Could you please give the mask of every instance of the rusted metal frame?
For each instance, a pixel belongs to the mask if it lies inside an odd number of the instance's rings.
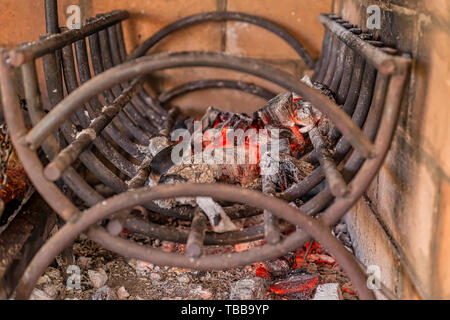
[[[56,34],[60,32],[59,28],[58,17],[58,1],[56,0],[45,0],[45,8],[46,26],[46,30],[47,34]]]
[[[335,38],[333,34],[329,32],[330,35],[325,47],[322,49],[324,52],[324,60],[322,64],[318,74],[314,77],[316,82],[323,83],[324,80],[328,69],[332,59],[333,51],[333,47],[335,42]]]
[[[150,124],[156,131],[161,129],[163,121],[161,118],[162,114],[155,113],[152,109],[152,106],[148,105],[140,96],[139,94],[143,89],[142,87],[133,97],[134,105],[136,109]],[[123,63],[122,54],[121,56],[120,48],[117,24],[107,29],[108,33],[108,37],[110,46],[110,54],[112,58],[112,62],[113,66]],[[129,82],[124,82],[121,87],[126,86]],[[156,101],[153,98],[152,101]],[[125,57],[126,60],[126,54]]]
[[[376,80],[376,69],[370,65],[366,65],[366,67],[364,70],[364,74],[360,88],[360,92],[357,103],[352,116],[352,120],[360,127],[363,125],[369,111],[374,91]],[[345,150],[348,148],[340,148],[335,151],[338,153],[345,154],[349,151]]]
[[[375,160],[368,160],[369,163],[369,161],[372,162]],[[398,97],[399,94],[400,93],[396,93]],[[133,247],[135,246],[133,246],[129,247],[135,249]],[[391,132],[391,136],[392,138],[392,134]],[[376,173],[377,168],[375,171]],[[392,128],[391,128],[392,130],[394,129]],[[114,248],[117,249],[117,248],[118,247]],[[392,115],[391,113],[390,115]],[[404,79],[403,78],[403,80],[404,80]],[[394,94],[394,96],[395,96],[395,95]],[[392,127],[393,127],[393,126],[392,125]],[[388,148],[388,147],[387,146],[387,148]],[[387,149],[386,150],[387,152]],[[381,166],[381,163],[380,164]],[[361,171],[360,172],[361,174]],[[239,200],[238,199],[238,201],[239,201]],[[342,202],[342,201],[341,200],[341,202]],[[326,210],[326,212],[327,212],[327,211]],[[328,212],[329,212],[329,211],[328,210]],[[100,240],[101,242],[101,239]],[[116,240],[117,240],[117,239],[116,238]],[[173,262],[173,261],[172,260],[172,262]]]
[[[165,104],[178,97],[185,94],[195,91],[201,90],[218,88],[219,89],[232,89],[237,90],[260,97],[266,100],[269,100],[275,97],[274,93],[266,89],[255,84],[241,81],[228,80],[222,79],[210,79],[206,80],[200,80],[191,82],[181,85],[161,94],[158,99],[161,104]]]
[[[125,228],[131,232],[147,236],[151,238],[159,239],[163,241],[168,241],[178,243],[186,243],[188,239],[190,231],[185,229],[176,229],[142,220],[134,217],[128,217],[125,223]],[[224,233],[206,232],[203,244],[206,246],[231,245],[259,240],[264,237],[264,225],[258,225],[240,230]],[[281,227],[281,231],[287,231],[288,229],[292,229],[292,226],[282,225]]]
[[[99,134],[112,120],[126,103],[130,100],[137,88],[142,85],[142,79],[136,79],[131,83],[129,87],[123,90],[120,96],[116,98],[112,105],[109,106],[104,109],[100,116],[92,120],[91,124],[77,135],[75,139],[52,160],[46,167],[44,171],[45,176],[51,181],[55,181],[59,179],[63,173],[79,156],[83,152],[92,144]]]
[[[338,104],[342,105],[345,103],[351,83],[352,77],[355,61],[355,55],[353,50],[347,47],[345,57],[343,63],[345,66],[343,74],[338,88],[336,91],[335,98]]]
[[[361,56],[357,56],[355,60],[355,64],[353,68],[353,73],[352,78],[346,99],[342,109],[345,113],[349,115],[353,115],[357,104],[362,83],[363,76],[366,64]],[[334,124],[333,127],[330,131],[329,136],[332,140],[336,140],[342,135]]]
[[[203,253],[203,249],[205,234],[207,226],[208,221],[205,215],[199,207],[197,207],[194,217],[191,224],[191,229],[188,236],[186,247],[186,255],[191,258],[196,259],[200,257]]]
[[[324,53],[324,62],[323,62],[319,71],[317,75],[315,75],[315,81],[322,83],[323,83],[324,80],[327,72],[332,61],[333,52],[335,43],[335,37],[332,32],[328,32],[329,36],[328,41],[322,49]],[[340,19],[339,17],[335,16],[331,16],[331,19],[336,20]],[[328,31],[326,28],[324,29]]]
[[[328,44],[331,36],[329,30],[325,28],[322,44],[321,48],[322,48],[319,59],[316,63],[314,70],[314,74],[313,74],[312,79],[313,83],[318,81],[318,75],[320,74],[320,70],[324,67],[326,57],[328,52],[327,49]]]
[[[283,193],[282,198],[288,201],[292,201],[303,196],[322,181],[325,176],[321,167],[318,167],[306,178]],[[365,125],[374,121],[376,122],[380,120],[376,120],[378,116],[373,110],[380,112],[379,116],[381,116],[386,93],[387,84],[389,79],[385,76],[378,74],[371,102],[370,108],[366,108],[369,112]],[[343,138],[341,138],[334,149],[335,153],[334,160],[338,163],[346,157],[352,146]],[[350,175],[356,173],[357,169],[353,168],[343,167],[342,172],[348,182],[352,176]],[[368,128],[364,127],[365,133],[371,141],[373,139],[377,128],[369,130]],[[368,105],[360,103],[355,111],[358,114],[363,114],[368,111],[359,111],[359,109]]]
[[[115,250],[119,249],[121,254],[131,257],[147,260],[152,258],[165,266],[169,263],[174,263],[171,256],[169,261],[166,257],[159,256],[157,252],[139,249],[137,245],[127,246],[126,241],[116,238],[112,238],[100,231],[91,235],[95,241],[107,246],[111,249]],[[402,90],[406,77],[404,76],[398,76],[394,90],[390,88],[389,98],[386,104],[394,109],[388,112],[383,115],[383,120],[398,116],[398,109]],[[279,250],[294,248],[298,246],[298,242],[304,243],[310,238],[301,231],[297,231],[294,235],[287,238],[283,243],[279,245]],[[338,212],[329,209],[324,216],[331,225],[338,222],[342,215],[346,212],[347,208],[343,208]],[[251,252],[246,258],[249,258],[250,255],[257,260],[256,254],[264,250],[264,259],[270,259],[271,249],[266,247]],[[240,263],[246,264],[250,259],[245,261],[237,259],[235,255],[230,255],[228,261],[228,267]],[[394,127],[397,119],[393,119],[391,122],[384,125],[385,129],[391,130],[386,134],[392,138]],[[373,164],[376,160],[378,168],[373,166],[371,169],[375,175],[381,165],[383,156],[379,156],[378,159],[369,160]],[[372,133],[367,132],[368,136],[374,136],[377,128],[376,121],[371,121],[370,130]],[[385,150],[385,154],[390,145],[385,133],[383,141],[379,142],[380,146],[386,145]],[[363,169],[359,173],[359,178],[363,177],[366,181],[367,186],[370,182],[371,178],[366,177]],[[369,114],[369,118],[373,119],[372,116],[379,117],[380,114],[377,109]],[[213,267],[208,262],[204,267]],[[346,207],[351,207],[352,203],[348,203]],[[343,200],[339,200],[341,204],[346,202]],[[216,265],[218,261],[210,261]],[[353,157],[362,159],[354,154]],[[377,105],[383,107],[382,102]],[[368,130],[368,126],[365,125],[365,130]],[[365,188],[363,188],[360,193],[364,192]],[[376,92],[383,91],[377,89]],[[383,83],[381,80],[377,83]],[[199,264],[194,267],[198,268]]]
[[[45,113],[42,107],[42,103],[39,92],[37,75],[34,59],[22,66],[24,88],[28,95],[27,99],[29,114],[32,124],[35,125],[44,117]],[[61,53],[58,49],[54,54],[48,54],[43,57],[44,70],[46,85],[50,102],[52,107],[56,105],[63,97],[63,91],[61,69]],[[100,196],[79,175],[71,166],[63,173],[63,180],[66,185],[73,190],[75,194],[88,204],[93,205]],[[46,0],[45,4],[46,14],[46,29],[48,34],[59,33],[57,9],[57,0]],[[55,137],[50,136],[43,146],[44,151],[51,160],[60,150],[58,142]],[[61,212],[57,213],[63,218],[67,220],[70,216]],[[44,185],[43,190],[51,190]],[[56,195],[56,199],[59,199],[60,195]]]
[[[346,54],[347,50],[350,50],[345,44],[341,42],[338,49],[338,55],[336,59],[336,66],[335,71],[328,86],[331,91],[336,95],[344,70],[346,67],[344,64]]]
[[[43,57],[43,64],[47,90],[52,108],[64,98],[63,90],[62,77],[61,69],[62,61],[61,51],[57,50],[53,53],[48,54]],[[71,166],[63,173],[63,180],[66,185],[73,190],[74,193],[87,203],[92,205],[98,197],[97,192],[86,183]],[[59,33],[57,0],[46,0],[46,26],[48,34],[52,34]],[[51,136],[46,147],[44,144],[44,150],[51,160],[60,150],[57,140]],[[36,104],[30,111],[30,116],[34,125],[38,123],[44,115],[41,104]],[[29,75],[34,82],[29,84],[31,91],[39,92],[37,85],[38,81],[33,59],[33,67]],[[59,213],[61,217],[65,219],[65,216]]]
[[[288,43],[297,53],[300,56],[307,66],[311,67],[313,64],[313,60],[303,46],[292,36],[283,29],[271,22],[261,17],[249,15],[244,13],[225,11],[219,12],[212,12],[196,14],[179,20],[165,27],[146,40],[136,49],[130,54],[129,59],[130,60],[143,56],[153,47],[165,37],[181,29],[204,22],[217,21],[238,21],[256,25],[273,33]]]
[[[125,108],[125,109],[120,112],[117,117],[128,132],[132,136],[141,144],[147,146],[150,139],[150,135],[145,131],[140,128],[135,122],[132,115],[128,112],[131,108],[129,103]],[[91,51],[91,56],[98,55],[102,61],[102,65],[103,69],[99,72],[103,72],[113,67],[109,55],[107,58],[106,53],[107,49],[105,47],[110,45],[107,41],[107,36],[100,37],[98,32],[90,36],[89,40]],[[107,103],[111,104],[116,97],[115,93],[120,94],[120,89],[116,88],[113,86],[104,91],[103,95],[105,98]],[[94,43],[98,42],[98,45],[94,44]],[[103,33],[107,31],[105,30]]]
[[[104,72],[91,80],[81,87],[47,115],[45,119],[31,130],[26,137],[26,142],[36,148],[54,129],[77,109],[79,105],[84,103],[91,98],[96,90],[109,88],[108,86],[122,82],[132,77],[167,68],[194,66],[202,66],[226,68],[248,73],[267,79],[303,96],[320,110],[325,113],[362,156],[369,157],[373,155],[373,146],[347,114],[334,103],[314,89],[309,87],[289,74],[260,62],[249,59],[214,53],[198,52],[183,52],[148,56],[131,61]]]
[[[269,245],[273,245],[278,243],[281,240],[280,223],[277,216],[274,215],[269,211],[265,209],[263,214],[264,220],[264,237],[266,241]],[[272,196],[275,194],[275,185],[272,180],[270,176],[265,175],[261,177],[262,181],[262,192],[267,195]]]
[[[325,15],[320,15],[319,20],[324,26],[330,30],[333,34],[350,47],[355,50],[364,57],[364,59],[377,69],[380,73],[391,74],[400,73],[404,72],[408,65],[408,59],[392,55],[379,50],[369,43],[356,36],[351,32]]]
[[[348,58],[349,61],[347,61],[347,57],[349,54],[351,59],[352,55],[351,54],[351,49],[344,44],[346,43],[341,42],[341,46],[339,48],[339,55],[336,62],[337,66],[336,67],[336,71],[333,76],[332,80],[329,86],[330,90],[334,93],[338,104],[342,104],[345,100],[337,99],[341,81],[343,80],[345,75],[345,81],[350,81],[346,79],[351,75],[348,69],[352,70],[350,66],[353,60]],[[352,25],[348,25],[350,31],[355,34],[361,34],[362,32],[361,28],[356,28]],[[349,85],[346,82],[345,85]]]
[[[364,124],[363,129],[370,140],[374,142],[377,131],[380,124],[383,113],[384,105],[388,88],[389,80],[389,76],[382,74],[377,74],[377,77],[374,91],[370,107],[368,111],[367,119]],[[364,158],[353,156],[348,159],[342,170],[343,175],[348,179],[351,179],[356,172],[360,169],[364,162]],[[340,152],[342,154],[346,154],[351,148],[347,143],[343,143]]]
[[[42,247],[28,267],[17,289],[17,298],[23,299],[28,297],[40,275],[51,262],[55,256],[74,240],[79,234],[97,222],[106,218],[117,211],[124,210],[134,206],[154,200],[181,197],[203,196],[225,201],[242,202],[274,213],[280,218],[300,227],[322,244],[330,253],[334,255],[339,264],[348,275],[357,289],[361,299],[374,299],[373,293],[366,285],[366,277],[351,253],[347,251],[340,241],[335,238],[327,227],[285,202],[262,194],[258,192],[238,188],[228,185],[184,185],[164,185],[151,188],[144,188],[121,194],[110,199],[85,211],[76,222],[66,225]],[[162,252],[151,248],[148,252],[154,253],[154,257],[147,261],[158,261],[155,263],[171,266],[175,265],[200,269],[226,268],[233,255],[239,257],[251,256],[250,252],[224,255],[204,256],[197,259],[191,259],[185,256]],[[100,230],[96,229],[90,229],[87,234],[95,240]],[[125,255],[130,256],[138,244],[131,243]],[[119,238],[115,238],[114,247],[122,253],[121,245],[117,246],[117,242]],[[269,247],[268,251],[273,250],[274,246],[264,246]],[[262,251],[260,250],[252,250],[253,254]]]
[[[153,98],[147,91],[146,89],[142,89],[138,94],[142,99],[149,106],[151,110],[146,109],[144,110],[149,118],[154,117],[153,112],[160,116],[153,119],[155,121],[159,121],[162,125],[166,119],[167,115],[167,111],[160,105],[158,101]],[[116,26],[118,45],[120,55],[122,63],[126,61],[128,56],[124,39],[122,24],[118,23]]]
[[[108,134],[115,143],[132,157],[141,161],[145,158],[145,156],[138,146],[127,138],[116,125],[117,120],[115,119],[110,125],[106,127],[104,133]],[[81,40],[75,43],[75,48],[77,60],[78,72],[81,84],[83,84],[91,79],[91,71],[89,67],[88,55],[87,51],[86,40]],[[91,118],[95,118],[100,114],[103,107],[97,96],[96,96],[91,99],[87,105]],[[97,60],[98,57],[92,57],[92,62],[95,73],[95,68],[100,68],[97,66],[103,62]]]
[[[323,41],[322,45],[322,49],[319,61],[316,65],[313,76],[312,80],[315,82],[320,82],[324,77],[325,72],[329,62],[329,56],[333,37],[331,32],[327,29],[325,28]],[[340,18],[337,15],[333,14],[328,14],[328,16],[332,19],[336,19]]]
[[[141,164],[137,173],[133,178],[126,182],[129,191],[144,186],[150,174],[150,165],[153,158],[149,154]],[[126,220],[129,216],[132,210],[127,209],[119,212],[114,215],[108,223],[107,228],[106,228],[110,234],[115,236],[120,235],[123,231]],[[144,204],[143,210],[146,210]]]
[[[354,71],[353,71],[355,67],[359,66],[359,68],[364,67],[360,65],[364,62],[362,58],[358,58],[359,54],[358,54],[351,48],[347,46],[347,54],[344,63],[347,67],[344,72],[339,88],[336,95],[336,100],[338,104],[343,105],[347,99],[350,91],[354,75],[355,75]],[[372,35],[368,33],[362,33],[352,31],[354,29],[349,29],[356,35],[358,35],[361,39],[366,40],[370,40],[372,37]]]
[[[127,104],[121,112],[122,112],[128,116],[133,124],[137,128],[147,135],[150,133],[155,134],[158,130],[141,114],[141,110],[136,107],[138,99],[134,99]],[[103,62],[104,69],[106,70],[111,68],[115,66],[113,60],[112,56],[110,40],[108,34],[108,29],[99,32],[98,35],[100,43],[100,50]],[[119,96],[124,88],[121,84],[116,85],[118,86],[113,86],[110,91],[112,93],[113,99]]]
[[[122,111],[114,120],[118,127],[123,127],[129,135],[133,137],[142,145],[148,146],[149,136],[139,128],[135,126],[131,119]],[[94,73],[96,77],[103,72],[108,69],[104,64],[105,62],[101,54],[100,41],[98,34],[94,34],[89,37],[90,50]],[[108,88],[102,93],[107,103],[111,104],[115,97],[111,91],[111,88]]]
[[[132,163],[114,148],[103,135],[103,130],[93,142],[96,148],[116,167],[122,172],[128,176],[131,177],[135,175],[137,171],[137,166]],[[67,46],[62,49],[63,53],[63,68],[66,85],[66,88],[69,94],[78,88],[78,81],[77,79],[72,46]],[[94,116],[90,104],[92,102],[87,102],[85,106],[79,109],[75,113],[81,125],[84,129],[88,128],[91,124],[91,120],[101,115],[102,112],[98,113]],[[81,78],[81,72],[85,72],[85,68],[79,66],[78,70]],[[92,118],[89,117],[91,113]]]
[[[339,68],[343,67],[337,64],[337,62],[342,53],[345,48],[345,44],[340,41],[337,37],[333,37],[333,40],[329,64],[325,73],[325,76],[321,82],[328,87],[330,87],[333,78],[335,74],[339,72]],[[344,25],[348,26],[348,30],[352,26],[346,20],[342,19],[337,19],[339,20],[334,21],[339,24],[344,26]]]
[[[377,157],[366,160],[350,184],[351,188],[350,194],[347,198],[352,200],[349,202],[338,199],[321,215],[325,224],[332,224],[337,222],[339,212],[350,210],[352,203],[356,202],[368,187],[380,168],[389,149],[399,116],[399,108],[403,95],[402,95],[408,73],[406,71],[392,76],[388,85],[388,90],[384,106],[384,109],[380,125],[377,133],[375,145],[377,150]],[[426,297],[426,291],[417,283],[413,283],[419,294]],[[347,163],[351,163],[351,157]]]
[[[330,60],[324,77],[322,81],[319,81],[328,87],[330,85],[334,72],[335,74],[336,64],[336,60],[337,60],[342,43],[335,37],[333,37],[331,48],[331,51],[329,56]]]
[[[79,158],[83,163],[91,172],[95,173],[97,177],[101,182],[110,187],[117,192],[120,192],[126,190],[125,183],[118,177],[110,171],[108,167],[99,160],[90,150],[86,150],[81,154]],[[74,140],[77,135],[77,132],[70,121],[63,121],[60,127],[62,134],[63,132],[64,137],[69,144]],[[56,59],[44,59],[44,68],[47,70],[54,70],[55,68],[54,63],[56,63]],[[66,89],[69,90],[71,89],[71,82],[69,82],[70,77],[65,77],[66,85]],[[85,104],[83,103],[78,106],[82,106]]]
[[[125,228],[130,231],[142,234],[150,237],[173,242],[186,243],[188,236],[188,231],[168,227],[163,225],[159,225],[133,217],[130,217],[125,220]],[[264,238],[265,234],[265,230],[264,223],[258,226],[247,228],[241,231],[233,231],[220,234],[212,232],[206,232],[204,245],[231,245],[239,243],[259,240]],[[334,199],[327,187],[325,190],[315,196],[309,201],[298,208],[310,216],[314,216],[321,212]],[[241,206],[247,208],[243,214],[238,214],[231,208],[223,208],[231,219],[239,219],[261,214],[261,210],[245,206]],[[279,228],[281,233],[292,229],[291,226],[281,223]],[[192,213],[189,217],[194,218]],[[182,217],[185,219],[188,217]]]
[[[139,94],[143,89],[142,87],[132,98],[133,105],[136,110],[143,119],[138,123],[145,129],[149,126],[153,129],[149,132],[156,132],[162,129],[162,124],[164,123],[164,119],[161,117],[167,114],[163,113],[156,113],[152,111],[151,106],[142,100]],[[120,65],[124,61],[121,56],[119,46],[120,46],[117,33],[118,33],[117,24],[107,29],[108,34],[109,46],[109,52],[108,52],[112,59],[112,66]],[[126,82],[121,85],[122,89],[130,83]]]
[[[342,108],[349,116],[353,116],[359,97],[363,76],[363,72],[365,64],[363,59],[361,56],[357,56],[355,60],[355,64],[353,68],[353,73],[350,84],[350,88],[348,89],[346,99],[344,104]],[[334,122],[333,125],[329,133],[329,137],[333,140],[337,140],[341,137],[341,133],[339,131],[336,127]],[[306,160],[312,163],[317,162],[317,156],[314,151],[307,156]],[[345,47],[344,43],[341,42],[339,43]],[[347,51],[353,51],[348,49]]]
[[[333,196],[338,197],[344,197],[348,192],[347,185],[344,179],[341,174],[337,168],[332,155],[328,149],[328,147],[323,140],[322,136],[317,128],[313,128],[309,133],[310,138],[313,145],[322,169],[325,175],[327,183]]]
[[[352,115],[353,122],[360,127],[363,125],[370,107],[371,102],[376,79],[376,70],[370,64],[366,64],[362,78],[357,76],[357,83],[352,90],[358,88],[357,98],[356,95],[356,91],[349,100],[343,108]],[[339,161],[344,158],[346,154],[350,151],[351,147],[350,143],[343,137],[335,148],[334,158]],[[329,136],[332,140],[336,140],[341,137],[339,132],[333,124],[332,128],[330,131]],[[314,163],[317,158],[317,154],[314,152],[308,155],[307,161]],[[357,69],[357,74],[362,75],[358,71]]]
[[[175,108],[170,109],[168,113],[168,116],[166,122],[164,126],[159,132],[160,135],[169,136],[172,129],[176,121],[178,116],[180,113],[180,111],[178,107],[173,107]]]
[[[38,86],[38,81],[36,71],[35,63],[33,60],[22,65],[21,68],[23,83],[27,105],[28,112],[32,125],[34,125],[40,121],[45,115]],[[71,166],[64,173],[62,178],[65,184],[74,191],[77,196],[90,205],[97,203],[90,198],[95,198],[96,191],[87,184]],[[59,145],[55,137],[52,134],[43,144],[42,148],[47,155],[49,159],[53,159],[54,157],[60,150]]]
[[[10,69],[7,63],[7,51],[0,49],[0,81],[2,101],[3,106],[8,106],[3,109],[5,118],[9,128],[13,145],[29,177],[38,191],[49,205],[51,205],[52,209],[59,213],[64,219],[69,220],[73,215],[78,213],[79,211],[73,204],[59,189],[56,185],[50,182],[44,177],[42,164],[36,153],[28,148],[23,143],[23,139],[27,131],[21,112],[20,102],[13,85],[13,74],[14,70]]]
[[[17,67],[24,63],[56,51],[57,50],[78,40],[80,40],[92,34],[97,32],[125,19],[129,18],[129,13],[125,11],[113,11],[103,15],[84,25],[79,29],[68,30],[61,33],[51,35],[40,41],[31,43],[9,52],[8,64]]]

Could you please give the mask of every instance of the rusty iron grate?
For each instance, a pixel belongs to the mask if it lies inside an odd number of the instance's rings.
[[[47,29],[49,35],[34,43],[27,43],[14,50],[1,49],[0,80],[4,112],[14,146],[33,184],[45,200],[68,223],[43,246],[31,263],[18,287],[17,298],[27,298],[38,278],[52,260],[82,232],[104,247],[120,254],[162,265],[201,269],[223,269],[275,258],[301,246],[311,238],[318,240],[332,253],[358,289],[359,298],[373,298],[373,294],[367,287],[364,273],[353,257],[331,234],[330,230],[361,197],[377,173],[389,149],[397,123],[403,92],[409,69],[410,59],[353,25],[333,14],[324,14],[319,17],[326,30],[320,59],[316,62],[313,80],[330,88],[336,97],[337,104],[287,73],[255,60],[210,52],[161,53],[144,56],[155,44],[170,34],[187,26],[208,21],[238,20],[257,25],[278,35],[294,48],[305,63],[311,67],[315,64],[302,46],[285,31],[265,19],[235,12],[217,12],[194,15],[171,24],[146,41],[129,56],[126,51],[120,22],[130,17],[126,11],[116,11],[90,19],[81,29],[58,32],[56,1],[46,1]],[[334,126],[328,137],[336,141],[333,154],[323,148],[323,138],[319,133],[312,137],[314,149],[307,157],[318,165],[309,176],[275,197],[229,185],[184,184],[142,187],[150,173],[148,169],[149,157],[142,149],[154,135],[168,135],[177,116],[177,110],[164,108],[176,96],[207,88],[232,88],[270,99],[274,94],[254,84],[212,79],[188,83],[154,98],[143,86],[146,75],[156,71],[188,66],[224,68],[246,73],[272,82],[303,97],[328,116]],[[199,196],[257,207],[262,211],[235,210],[229,218],[238,219],[266,210],[299,228],[282,240],[243,252],[223,255],[201,255],[202,246],[234,244],[265,238],[273,219],[266,219],[263,225],[224,233],[205,232],[205,227],[194,208],[179,210],[164,210],[151,203],[159,199]],[[117,236],[123,228],[159,239],[183,243],[196,243],[200,253],[193,255],[178,255],[144,247]],[[141,220],[130,214],[130,210],[140,206],[156,214],[194,221],[190,230],[181,230]],[[20,71],[29,117],[33,125],[31,130],[26,130],[19,100],[13,86],[16,69]],[[77,166],[79,161],[117,196],[106,199],[87,182]],[[39,89],[36,62],[40,58],[43,63],[51,112],[45,113]],[[61,180],[89,209],[83,210],[76,206],[70,196],[62,192],[55,182]],[[298,209],[288,204],[292,201],[312,192],[312,197]],[[51,161],[45,165],[36,153],[41,148]],[[100,227],[97,222],[111,219],[107,227]],[[59,134],[67,141],[67,146],[60,143]],[[64,98],[64,87],[68,95]]]

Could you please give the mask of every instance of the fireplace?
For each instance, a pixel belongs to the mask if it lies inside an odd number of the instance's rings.
[[[398,191],[388,181],[387,166],[407,170],[394,163],[404,146],[398,140],[407,119],[402,108],[410,103],[411,71],[414,55],[405,39],[397,36],[413,14],[407,14],[403,22],[402,6],[382,6],[385,21],[393,22],[393,27],[377,30],[367,30],[365,18],[354,1],[338,1],[316,16],[324,33],[319,50],[314,54],[288,30],[269,19],[227,8],[184,16],[144,39],[136,25],[140,18],[123,9],[88,17],[79,29],[61,29],[58,1],[45,1],[46,35],[36,42],[23,44],[15,49],[2,49],[1,84],[4,114],[15,150],[31,182],[45,202],[59,215],[58,230],[40,249],[30,262],[15,292],[16,298],[28,298],[46,267],[82,234],[111,252],[155,266],[207,271],[254,265],[256,277],[272,281],[268,292],[278,296],[302,299],[319,293],[318,284],[326,285],[319,277],[299,266],[304,262],[341,267],[353,286],[346,290],[361,299],[386,298],[434,297],[436,293],[413,263],[416,252],[398,236],[394,217],[381,210],[394,203],[386,193]],[[152,53],[171,38],[192,28],[220,28],[221,51],[236,51],[238,24],[262,29],[295,53],[295,63],[205,51],[193,51]],[[157,249],[136,243],[137,235],[165,244]],[[227,101],[199,112],[198,107],[212,93],[213,101]],[[351,238],[355,257],[346,247],[343,234]],[[90,272],[91,281],[101,283],[103,274]],[[241,73],[239,78],[229,78],[230,71]],[[243,107],[246,98],[256,105]],[[443,234],[445,227],[436,227],[437,234]],[[225,99],[225,91],[235,95]]]

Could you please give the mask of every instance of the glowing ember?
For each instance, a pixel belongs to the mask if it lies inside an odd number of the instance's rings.
[[[273,283],[270,288],[271,291],[278,295],[294,295],[298,298],[303,299],[310,297],[313,293],[319,282],[319,277],[315,275],[304,273],[295,274],[283,280]]]

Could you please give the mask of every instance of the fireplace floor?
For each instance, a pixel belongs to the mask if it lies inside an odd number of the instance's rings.
[[[72,247],[75,266],[79,267],[81,278],[80,289],[69,289],[66,284],[68,275],[63,271],[68,269],[60,256],[40,279],[33,293],[33,299],[72,300],[90,300],[94,299],[107,300],[224,300],[232,299],[283,300],[313,299],[317,291],[316,285],[311,291],[298,290],[298,294],[279,295],[274,292],[274,284],[280,281],[288,285],[293,282],[288,274],[302,274],[318,276],[318,284],[339,284],[340,299],[349,300],[357,299],[354,289],[349,279],[336,263],[325,263],[323,259],[335,260],[324,252],[316,253],[314,244],[306,261],[302,259],[306,248],[299,249],[289,255],[293,262],[284,273],[268,278],[269,272],[264,272],[274,265],[280,266],[287,258],[280,259],[225,271],[203,271],[155,266],[149,263],[119,256],[80,236]],[[155,241],[143,236],[132,236],[135,241],[167,251],[178,252],[182,251],[184,246],[163,242]],[[238,248],[229,247],[209,247],[211,251],[220,250],[230,252]],[[349,249],[349,239],[347,234],[341,232],[340,237]],[[336,235],[346,226],[340,223],[335,230]],[[253,243],[248,246],[258,245]]]

